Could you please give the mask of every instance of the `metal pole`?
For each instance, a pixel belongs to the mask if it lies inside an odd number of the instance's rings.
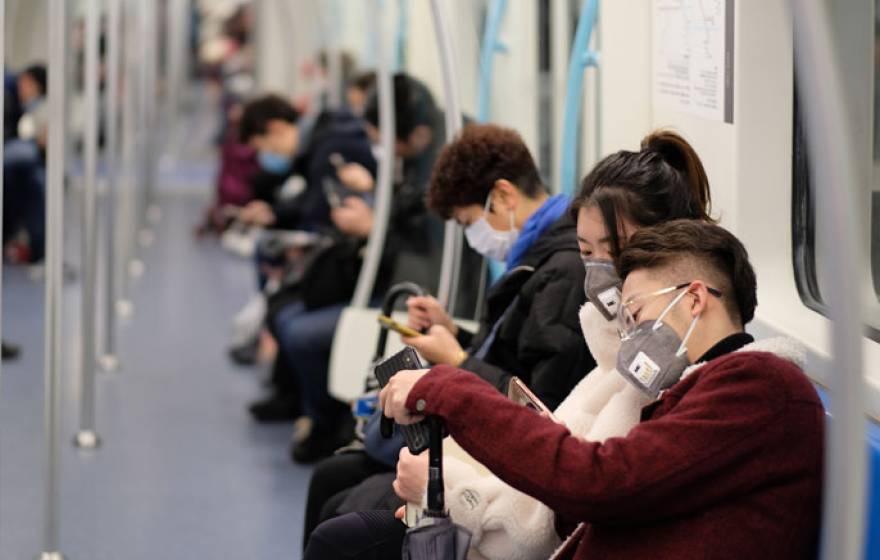
[[[480,56],[480,70],[478,87],[477,118],[478,122],[487,122],[491,120],[491,108],[492,88],[494,76],[494,57],[496,53],[506,52],[506,46],[499,41],[500,28],[503,21],[507,6],[507,0],[492,0],[485,23]],[[479,321],[482,314],[487,286],[487,280],[490,276],[493,281],[500,277],[504,271],[504,263],[493,261],[484,257],[481,264],[476,307],[474,314],[475,320]]]
[[[98,0],[88,0],[85,4],[85,64],[84,68],[85,114],[84,145],[85,159],[85,180],[83,197],[82,274],[82,298],[80,314],[81,370],[80,425],[74,441],[78,448],[93,449],[99,445],[100,440],[95,430],[95,393],[96,353],[95,334],[97,246],[96,223],[97,191],[98,109],[98,70],[99,12]]]
[[[430,0],[437,44],[441,59],[445,100],[445,113],[447,141],[451,142],[455,139],[462,128],[462,115],[459,98],[459,91],[454,66],[454,53],[448,23],[439,0]],[[454,220],[448,220],[445,227],[438,297],[442,305],[449,311],[453,311],[457,296],[462,246],[462,234],[461,229]]]
[[[105,143],[104,147],[107,185],[105,207],[106,211],[105,258],[105,301],[103,309],[105,313],[103,352],[100,361],[103,370],[109,372],[118,370],[119,362],[116,349],[116,320],[115,303],[118,297],[117,253],[118,243],[116,243],[117,215],[116,193],[118,188],[119,169],[119,117],[120,42],[121,12],[120,0],[107,0],[107,16],[105,110]]]
[[[560,177],[559,189],[561,193],[572,194],[576,183],[576,165],[579,146],[578,135],[580,125],[583,93],[584,72],[586,67],[598,65],[598,54],[588,49],[598,10],[598,0],[585,0],[580,14],[569,61],[567,88],[564,105],[562,149],[559,178]]]
[[[58,473],[59,469],[58,442],[60,397],[59,391],[61,368],[61,316],[63,308],[62,278],[65,154],[65,127],[66,123],[65,100],[66,13],[64,0],[48,0],[48,32],[49,74],[48,103],[49,119],[47,154],[47,193],[46,226],[47,231],[45,296],[44,377],[45,480],[44,547],[39,560],[58,560],[64,557],[59,551]]]
[[[131,280],[129,269],[134,259],[134,247],[137,228],[135,188],[139,171],[135,161],[137,130],[140,125],[140,116],[138,98],[139,87],[136,55],[139,51],[139,41],[137,29],[137,6],[130,1],[121,0],[122,11],[121,16],[122,32],[121,37],[126,39],[119,44],[124,50],[121,59],[122,71],[122,151],[118,160],[117,186],[120,196],[116,222],[119,227],[115,243],[118,257],[115,270],[117,290],[115,306],[116,313],[122,317],[129,317],[133,312],[133,306],[130,300],[130,290]]]
[[[865,431],[865,382],[863,376],[860,298],[861,294],[858,252],[862,246],[852,216],[859,215],[852,190],[859,187],[852,147],[851,120],[846,108],[829,25],[830,19],[826,4],[817,0],[799,0],[791,3],[793,9],[798,83],[804,102],[813,191],[819,207],[828,219],[818,220],[819,232],[834,249],[824,256],[825,275],[829,280],[827,292],[828,316],[835,322],[831,331],[832,355],[838,373],[829,392],[831,419],[826,447],[823,516],[822,557],[828,560],[864,558],[866,458]]]
[[[157,82],[159,57],[158,52],[159,35],[157,26],[158,20],[158,4],[154,2],[143,2],[144,16],[144,43],[146,82],[146,126],[144,130],[146,140],[145,159],[146,167],[145,171],[143,228],[139,236],[139,240],[142,246],[147,247],[153,244],[154,235],[150,226],[159,222],[161,218],[161,212],[156,202],[156,195],[155,190],[158,171],[158,144],[157,140],[159,128],[158,121],[161,117],[157,109],[158,105],[157,101],[158,93]]]
[[[409,13],[408,0],[398,0],[397,21],[395,34],[394,69],[395,72],[404,72],[406,64],[406,46],[408,34],[409,22]]]
[[[168,0],[166,5],[165,20],[166,48],[164,53],[165,79],[165,102],[163,109],[166,126],[165,134],[166,146],[171,146],[171,149],[167,151],[167,155],[172,156],[176,153],[177,145],[177,117],[180,100],[180,81],[181,71],[179,67],[182,62],[181,58],[183,41],[182,34],[183,21],[180,14],[181,0]]]
[[[6,4],[5,0],[0,0],[0,60],[5,61],[5,26],[6,20],[5,16]],[[2,289],[3,259],[0,257],[0,341],[2,341]],[[3,221],[3,189],[4,187],[2,173],[0,173],[0,231],[2,231]],[[0,89],[0,107],[5,107],[5,87]],[[0,130],[4,130],[5,125],[4,118],[5,115],[0,115]],[[4,147],[2,142],[0,142],[0,161],[2,161],[4,156]],[[0,365],[0,381],[2,381],[2,365]]]
[[[363,308],[367,306],[372,293],[384,246],[390,213],[393,184],[394,162],[394,142],[395,118],[393,104],[393,84],[385,47],[382,20],[381,0],[372,0],[372,9],[368,10],[371,26],[376,40],[378,97],[379,101],[380,133],[380,141],[382,148],[382,157],[379,161],[377,192],[373,225],[368,241],[366,253],[360,273],[351,306]]]

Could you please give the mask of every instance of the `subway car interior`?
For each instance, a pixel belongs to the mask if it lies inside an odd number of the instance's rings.
[[[880,559],[880,0],[0,0],[4,68],[0,280],[0,559],[410,559],[765,558]]]

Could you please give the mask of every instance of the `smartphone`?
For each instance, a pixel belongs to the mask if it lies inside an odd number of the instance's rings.
[[[534,410],[540,413],[546,413],[552,420],[557,421],[551,410],[528,388],[522,380],[517,377],[513,377],[509,383],[508,396],[511,400]]]
[[[411,328],[397,322],[393,319],[385,315],[379,315],[378,318],[379,323],[385,327],[407,337],[413,337],[420,336],[421,333]]]
[[[335,152],[329,155],[328,161],[339,171],[342,167],[346,165],[346,161],[341,154]]]
[[[343,205],[342,198],[339,191],[340,190],[335,181],[328,177],[324,177],[322,184],[323,190],[328,203],[331,208],[338,208]]]

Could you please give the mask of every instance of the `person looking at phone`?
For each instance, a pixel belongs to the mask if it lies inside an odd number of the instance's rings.
[[[553,413],[573,434],[585,440],[602,442],[609,438],[623,436],[638,423],[641,409],[649,400],[615,370],[620,343],[615,303],[620,301],[620,282],[612,260],[633,233],[642,228],[682,218],[711,221],[711,199],[708,178],[698,154],[682,136],[667,130],[657,130],[643,137],[638,151],[622,150],[605,157],[585,176],[568,212],[577,220],[577,237],[586,276],[583,288],[587,301],[579,312],[581,331],[597,366],[571,392]],[[450,456],[444,463],[447,502],[452,518],[472,532],[471,550],[487,560],[512,560],[547,557],[559,543],[552,510],[537,500],[512,488],[495,476],[487,476],[466,462]],[[427,479],[427,455],[414,456],[403,448],[398,462],[395,489],[402,500],[416,504],[421,502]],[[384,512],[387,529],[382,537],[391,540],[402,540],[404,527],[390,518],[390,512]],[[618,228],[618,245],[611,244],[611,232]]]
[[[489,380],[506,395],[511,376],[520,376],[547,406],[554,408],[595,364],[581,334],[577,311],[584,301],[584,271],[578,252],[574,220],[568,211],[570,200],[567,196],[551,196],[541,181],[533,159],[521,137],[513,130],[490,124],[467,125],[457,139],[443,148],[438,158],[428,191],[428,206],[443,219],[454,218],[467,227],[467,240],[473,249],[507,263],[508,271],[490,290],[479,333],[473,334],[457,328],[434,298],[409,298],[409,326],[418,330],[429,327],[425,335],[403,339],[431,362],[460,365]],[[400,505],[391,491],[394,470],[365,453],[347,454],[328,458],[316,467],[310,486],[304,534],[306,538],[320,520],[344,510],[346,502],[386,507],[385,496]],[[382,470],[386,479],[354,487]]]
[[[429,296],[408,298],[408,326],[426,334],[418,337],[404,337],[404,341],[432,363],[458,366],[477,374],[506,394],[511,376],[519,376],[546,405],[554,409],[595,364],[584,343],[576,313],[585,299],[582,288],[584,276],[578,253],[574,221],[567,211],[571,200],[565,195],[549,196],[527,147],[516,132],[494,125],[467,125],[460,137],[441,151],[428,194],[428,206],[443,219],[454,219],[465,228],[466,242],[478,253],[505,264],[508,271],[490,288],[479,331],[473,334],[456,325],[435,298]]]
[[[326,181],[339,181],[339,160],[361,169],[368,174],[376,174],[376,165],[369,139],[359,118],[346,111],[324,111],[317,118],[304,142],[301,141],[300,113],[285,99],[276,95],[267,95],[251,101],[245,105],[240,124],[241,139],[258,151],[258,161],[262,172],[254,179],[257,198],[242,209],[238,219],[260,226],[285,229],[318,230],[333,226],[324,186]],[[284,187],[292,176],[302,176],[305,186],[286,193]]]
[[[742,327],[753,318],[757,301],[755,276],[742,243],[721,227],[693,220],[679,220],[635,232],[615,261],[624,285],[617,319],[623,338],[617,360],[618,370],[653,402],[642,410],[641,421],[627,435],[600,443],[583,441],[563,427],[499,396],[494,388],[466,372],[447,366],[397,373],[379,396],[386,415],[405,425],[430,414],[441,417],[453,439],[508,484],[544,502],[557,513],[557,525],[570,535],[557,558],[808,558],[816,554],[820,526],[825,413],[816,391],[797,363],[790,342],[780,341],[773,347],[755,347]]]

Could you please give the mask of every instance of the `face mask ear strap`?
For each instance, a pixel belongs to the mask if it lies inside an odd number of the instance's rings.
[[[655,322],[652,328],[655,331],[659,329],[662,323],[663,318],[668,314],[671,309],[688,293],[685,289],[671,301],[664,309],[655,321]]]
[[[687,331],[686,332],[678,349],[676,352],[676,356],[680,356],[684,354],[687,350],[686,344],[692,334],[697,323],[701,315],[697,315],[691,322]]]

